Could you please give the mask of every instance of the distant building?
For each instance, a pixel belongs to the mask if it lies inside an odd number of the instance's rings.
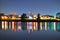
[[[60,12],[56,14],[56,17],[59,17],[60,19]]]
[[[56,30],[59,31],[60,31],[60,22],[56,22]],[[60,19],[60,12],[56,14],[56,17]]]

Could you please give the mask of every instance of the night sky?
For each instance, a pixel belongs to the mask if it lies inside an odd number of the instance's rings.
[[[56,15],[57,12],[60,12],[60,0],[0,0],[0,13],[10,14],[15,13],[20,14],[24,13],[29,14],[29,12],[31,12],[35,14],[40,13],[41,15],[45,14]]]

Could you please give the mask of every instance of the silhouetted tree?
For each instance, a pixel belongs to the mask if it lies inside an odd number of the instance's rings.
[[[40,14],[38,12],[38,18],[40,18]]]
[[[24,22],[21,22],[22,29],[25,30],[27,29],[27,22],[24,21],[24,18],[27,18],[27,16],[24,12],[21,16],[21,17]]]
[[[27,17],[25,13],[24,12],[21,16],[21,18],[26,18]]]
[[[38,23],[38,31],[40,29],[40,25],[39,18],[40,20],[40,15],[39,12],[37,16],[38,18],[37,17]]]

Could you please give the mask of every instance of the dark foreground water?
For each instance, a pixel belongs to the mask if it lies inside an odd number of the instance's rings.
[[[36,31],[29,33],[25,30],[23,31],[18,31],[14,32],[9,30],[5,31],[1,31],[0,29],[0,40],[60,40],[60,32],[54,31]]]

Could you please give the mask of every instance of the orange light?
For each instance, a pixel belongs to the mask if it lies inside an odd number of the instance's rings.
[[[4,19],[4,16],[1,16],[2,19]]]
[[[7,18],[9,17],[5,16],[4,15],[5,19],[9,19]]]

